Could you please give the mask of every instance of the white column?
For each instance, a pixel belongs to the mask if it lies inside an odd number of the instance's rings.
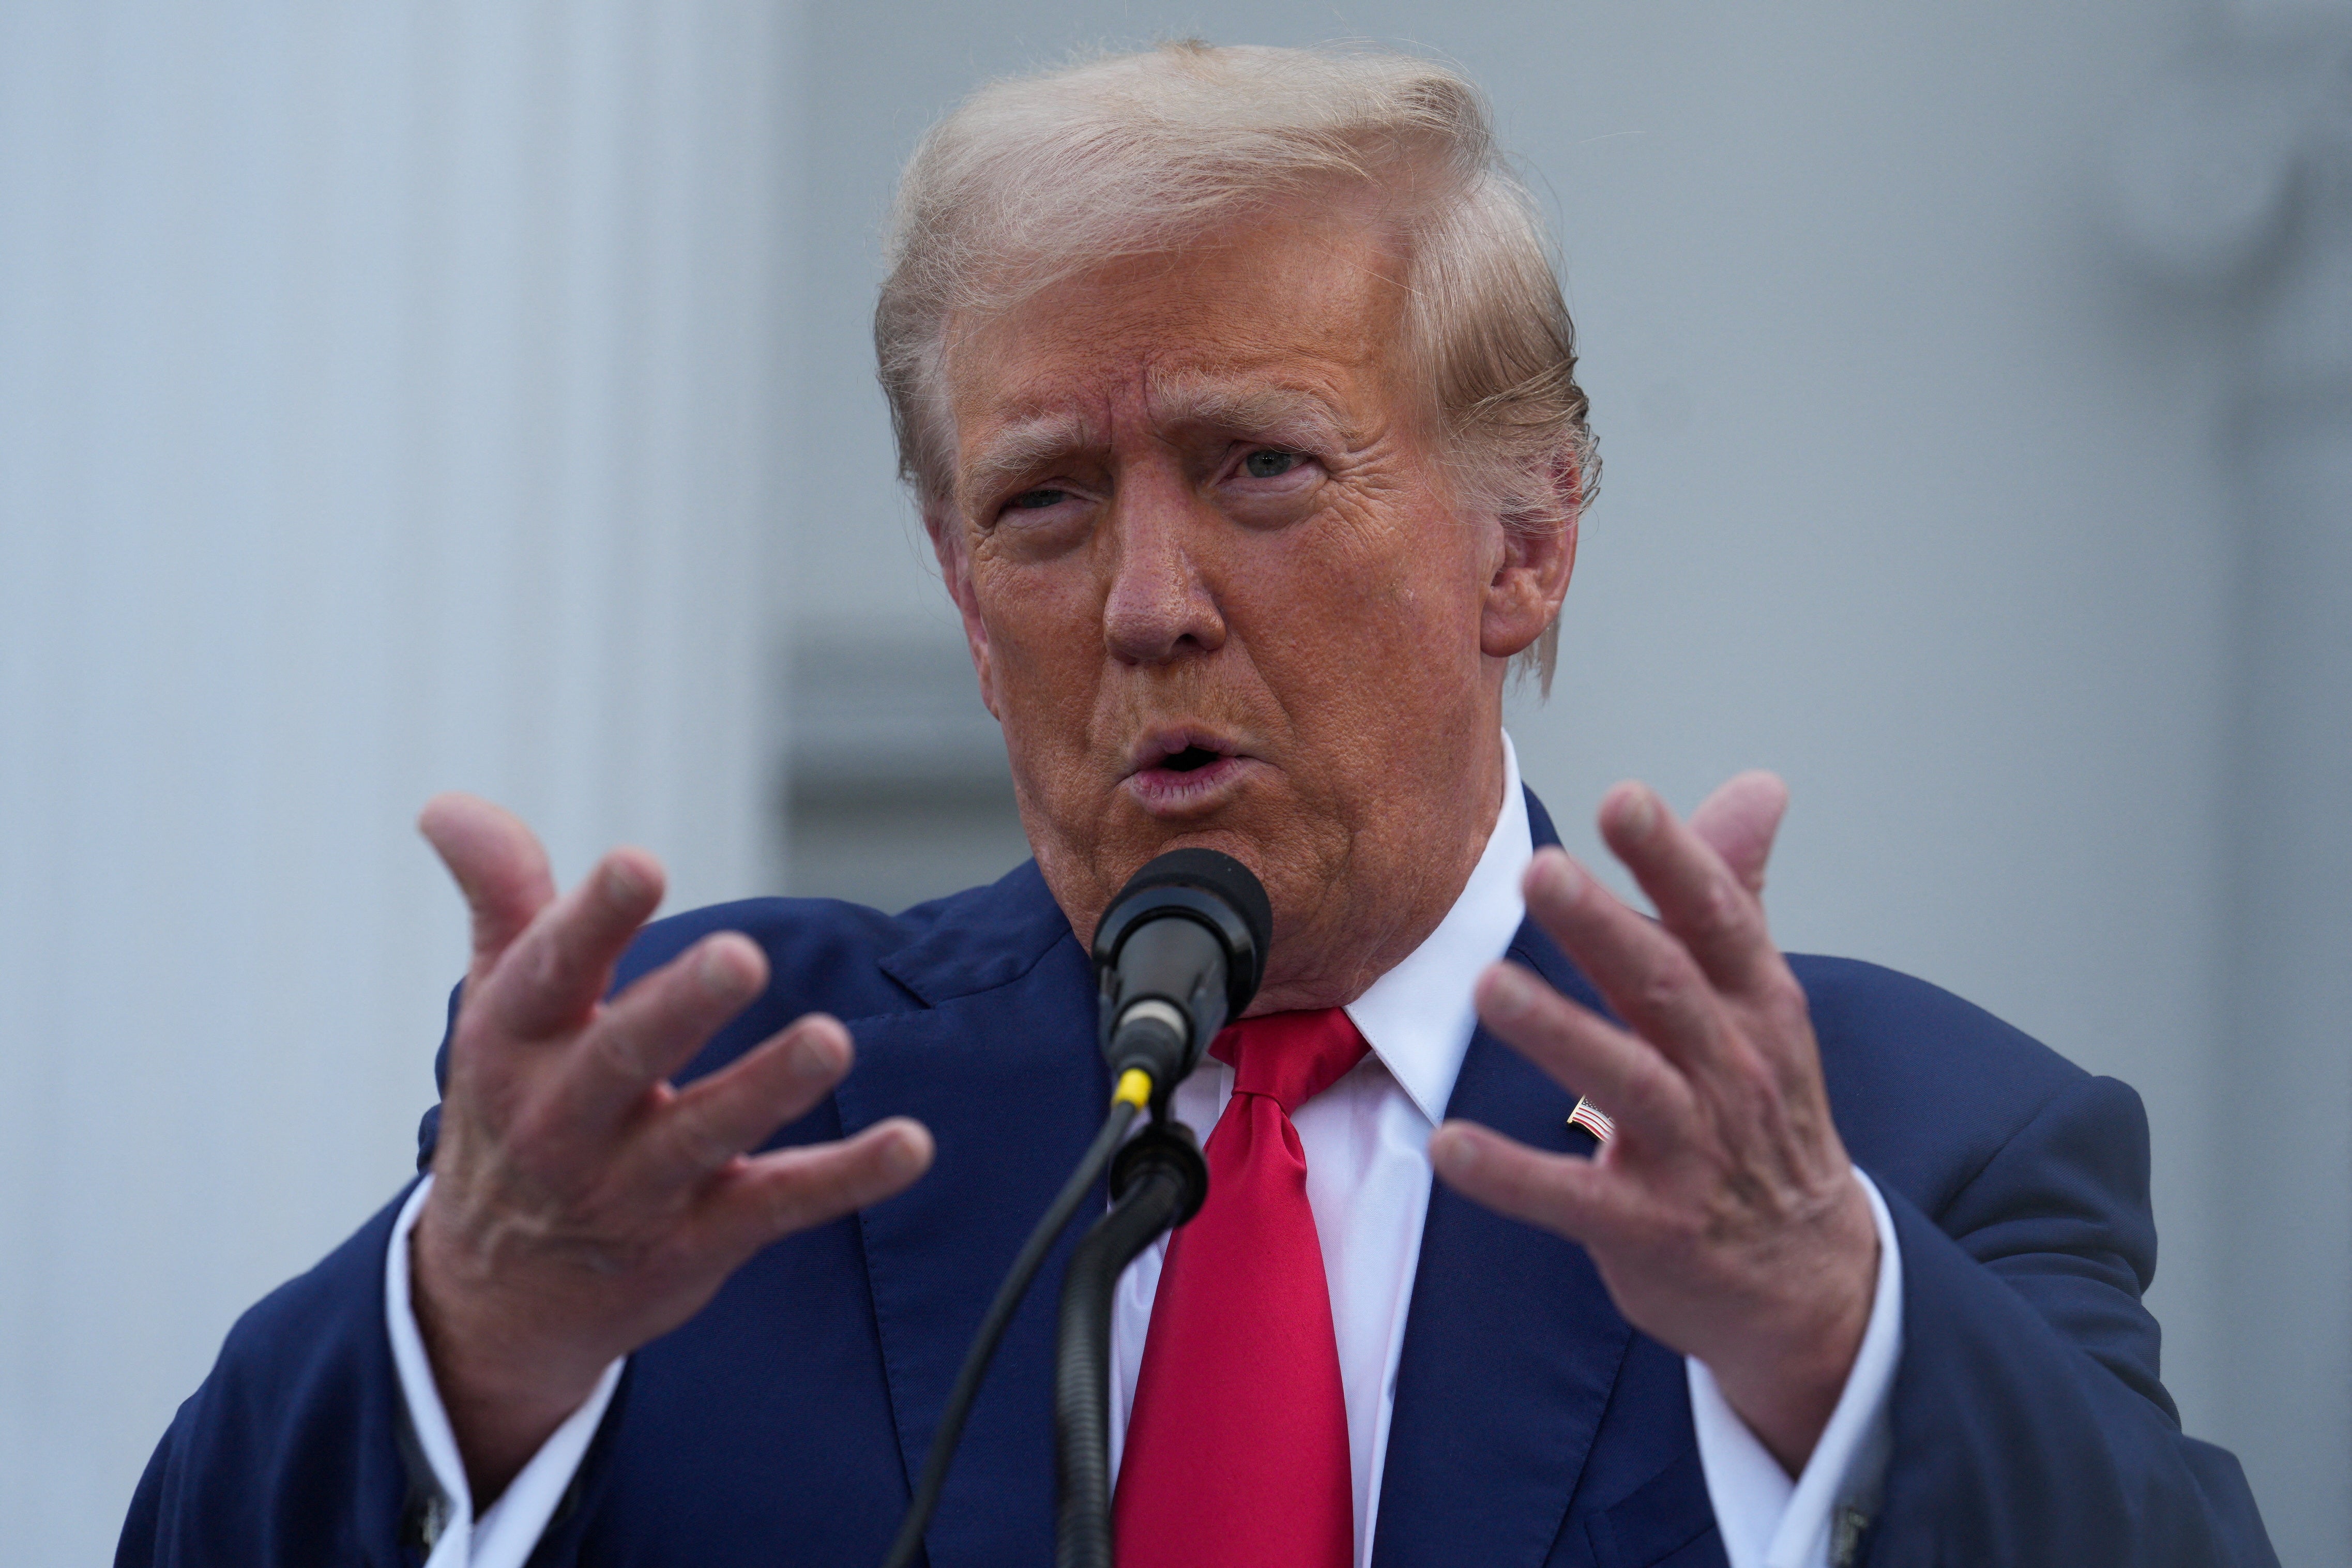
[[[2218,1060],[2219,1107],[2231,1148],[2224,1305],[2238,1330],[2229,1343],[2228,1402],[2220,1435],[2241,1454],[2266,1509],[2282,1563],[2338,1562],[2352,1546],[2352,155],[2302,169],[2305,195],[2258,340],[2254,378],[2233,434],[2244,473],[2239,726],[2229,816],[2232,855],[2231,986]]]
[[[671,864],[676,904],[756,892],[775,880],[772,664],[783,597],[769,528],[779,504],[796,7],[696,0],[330,7],[253,1],[178,7],[42,0],[0,8],[0,1510],[11,1563],[103,1562],[142,1463],[238,1310],[346,1234],[404,1179],[464,925],[410,821],[429,792],[459,786],[507,801],[541,828],[567,880],[612,840],[643,841]]]
[[[2232,0],[2169,78],[2157,83],[2122,145],[2118,210],[2142,264],[2231,325],[2238,362],[2224,385],[2192,392],[2216,409],[2221,447],[2238,476],[2231,721],[2220,833],[2229,873],[2215,915],[2224,977],[2209,1077],[2217,1240],[2204,1290],[2215,1331],[2191,1348],[2198,1378],[2181,1402],[2242,1459],[2282,1563],[2342,1562],[2352,1541],[2352,905],[2345,895],[2352,876],[2352,153],[2343,61],[2352,55],[2352,7],[2298,0]]]

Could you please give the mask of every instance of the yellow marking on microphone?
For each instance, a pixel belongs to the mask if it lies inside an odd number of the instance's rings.
[[[1143,1069],[1129,1068],[1121,1076],[1112,1096],[1113,1103],[1123,1103],[1140,1109],[1147,1105],[1150,1098],[1151,1083],[1150,1076]]]

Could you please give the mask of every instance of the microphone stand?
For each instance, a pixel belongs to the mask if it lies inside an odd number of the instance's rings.
[[[1111,1169],[1112,1207],[1081,1238],[1069,1264],[1061,1298],[1056,1355],[1055,1415],[1059,1493],[1056,1536],[1056,1568],[1114,1568],[1108,1444],[1109,1320],[1117,1281],[1129,1262],[1156,1238],[1196,1215],[1207,1194],[1207,1167],[1191,1132],[1156,1105],[1154,1124],[1120,1150]]]

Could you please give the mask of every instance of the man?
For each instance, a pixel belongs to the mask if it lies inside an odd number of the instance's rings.
[[[1512,664],[1548,664],[1594,467],[1566,314],[1536,226],[1466,83],[1412,58],[1180,46],[984,90],[932,132],[906,175],[877,333],[902,455],[1008,749],[1034,860],[996,883],[892,917],[844,906],[762,900],[643,925],[660,898],[657,865],[619,850],[561,898],[527,830],[484,802],[444,797],[422,821],[473,906],[475,938],[412,1191],[333,1256],[249,1313],[156,1454],[124,1531],[124,1563],[878,1563],[987,1294],[1103,1111],[1086,946],[1107,899],[1155,853],[1194,843],[1240,857],[1268,888],[1276,936],[1253,1012],[1176,1094],[1217,1173],[1202,1215],[1123,1279],[1113,1338],[1123,1564],[2265,1563],[2273,1559],[2234,1460],[2183,1436],[2157,1377],[2144,1127],[2135,1102],[1941,992],[1864,966],[1780,956],[1758,896],[1784,794],[1767,775],[1735,779],[1684,823],[1639,785],[1601,802],[1601,832],[1658,910],[1641,918],[1570,862],[1517,775],[1499,712]],[[1038,1563],[1052,1552],[1048,1274],[1005,1342],[925,1547],[933,1564]]]

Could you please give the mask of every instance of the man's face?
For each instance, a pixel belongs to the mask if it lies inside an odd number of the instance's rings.
[[[1337,217],[1255,224],[1184,253],[1121,261],[1061,284],[963,331],[950,351],[948,386],[956,433],[954,507],[932,527],[965,622],[986,703],[1003,726],[1024,824],[1048,883],[1083,941],[1109,897],[1138,867],[1166,848],[1198,844],[1231,853],[1259,873],[1273,900],[1276,933],[1259,1009],[1345,1002],[1417,945],[1452,904],[1500,804],[1499,693],[1507,658],[1538,636],[1565,588],[1573,535],[1530,544],[1455,507],[1425,406],[1401,356],[1403,298],[1392,258],[1370,227]]]

